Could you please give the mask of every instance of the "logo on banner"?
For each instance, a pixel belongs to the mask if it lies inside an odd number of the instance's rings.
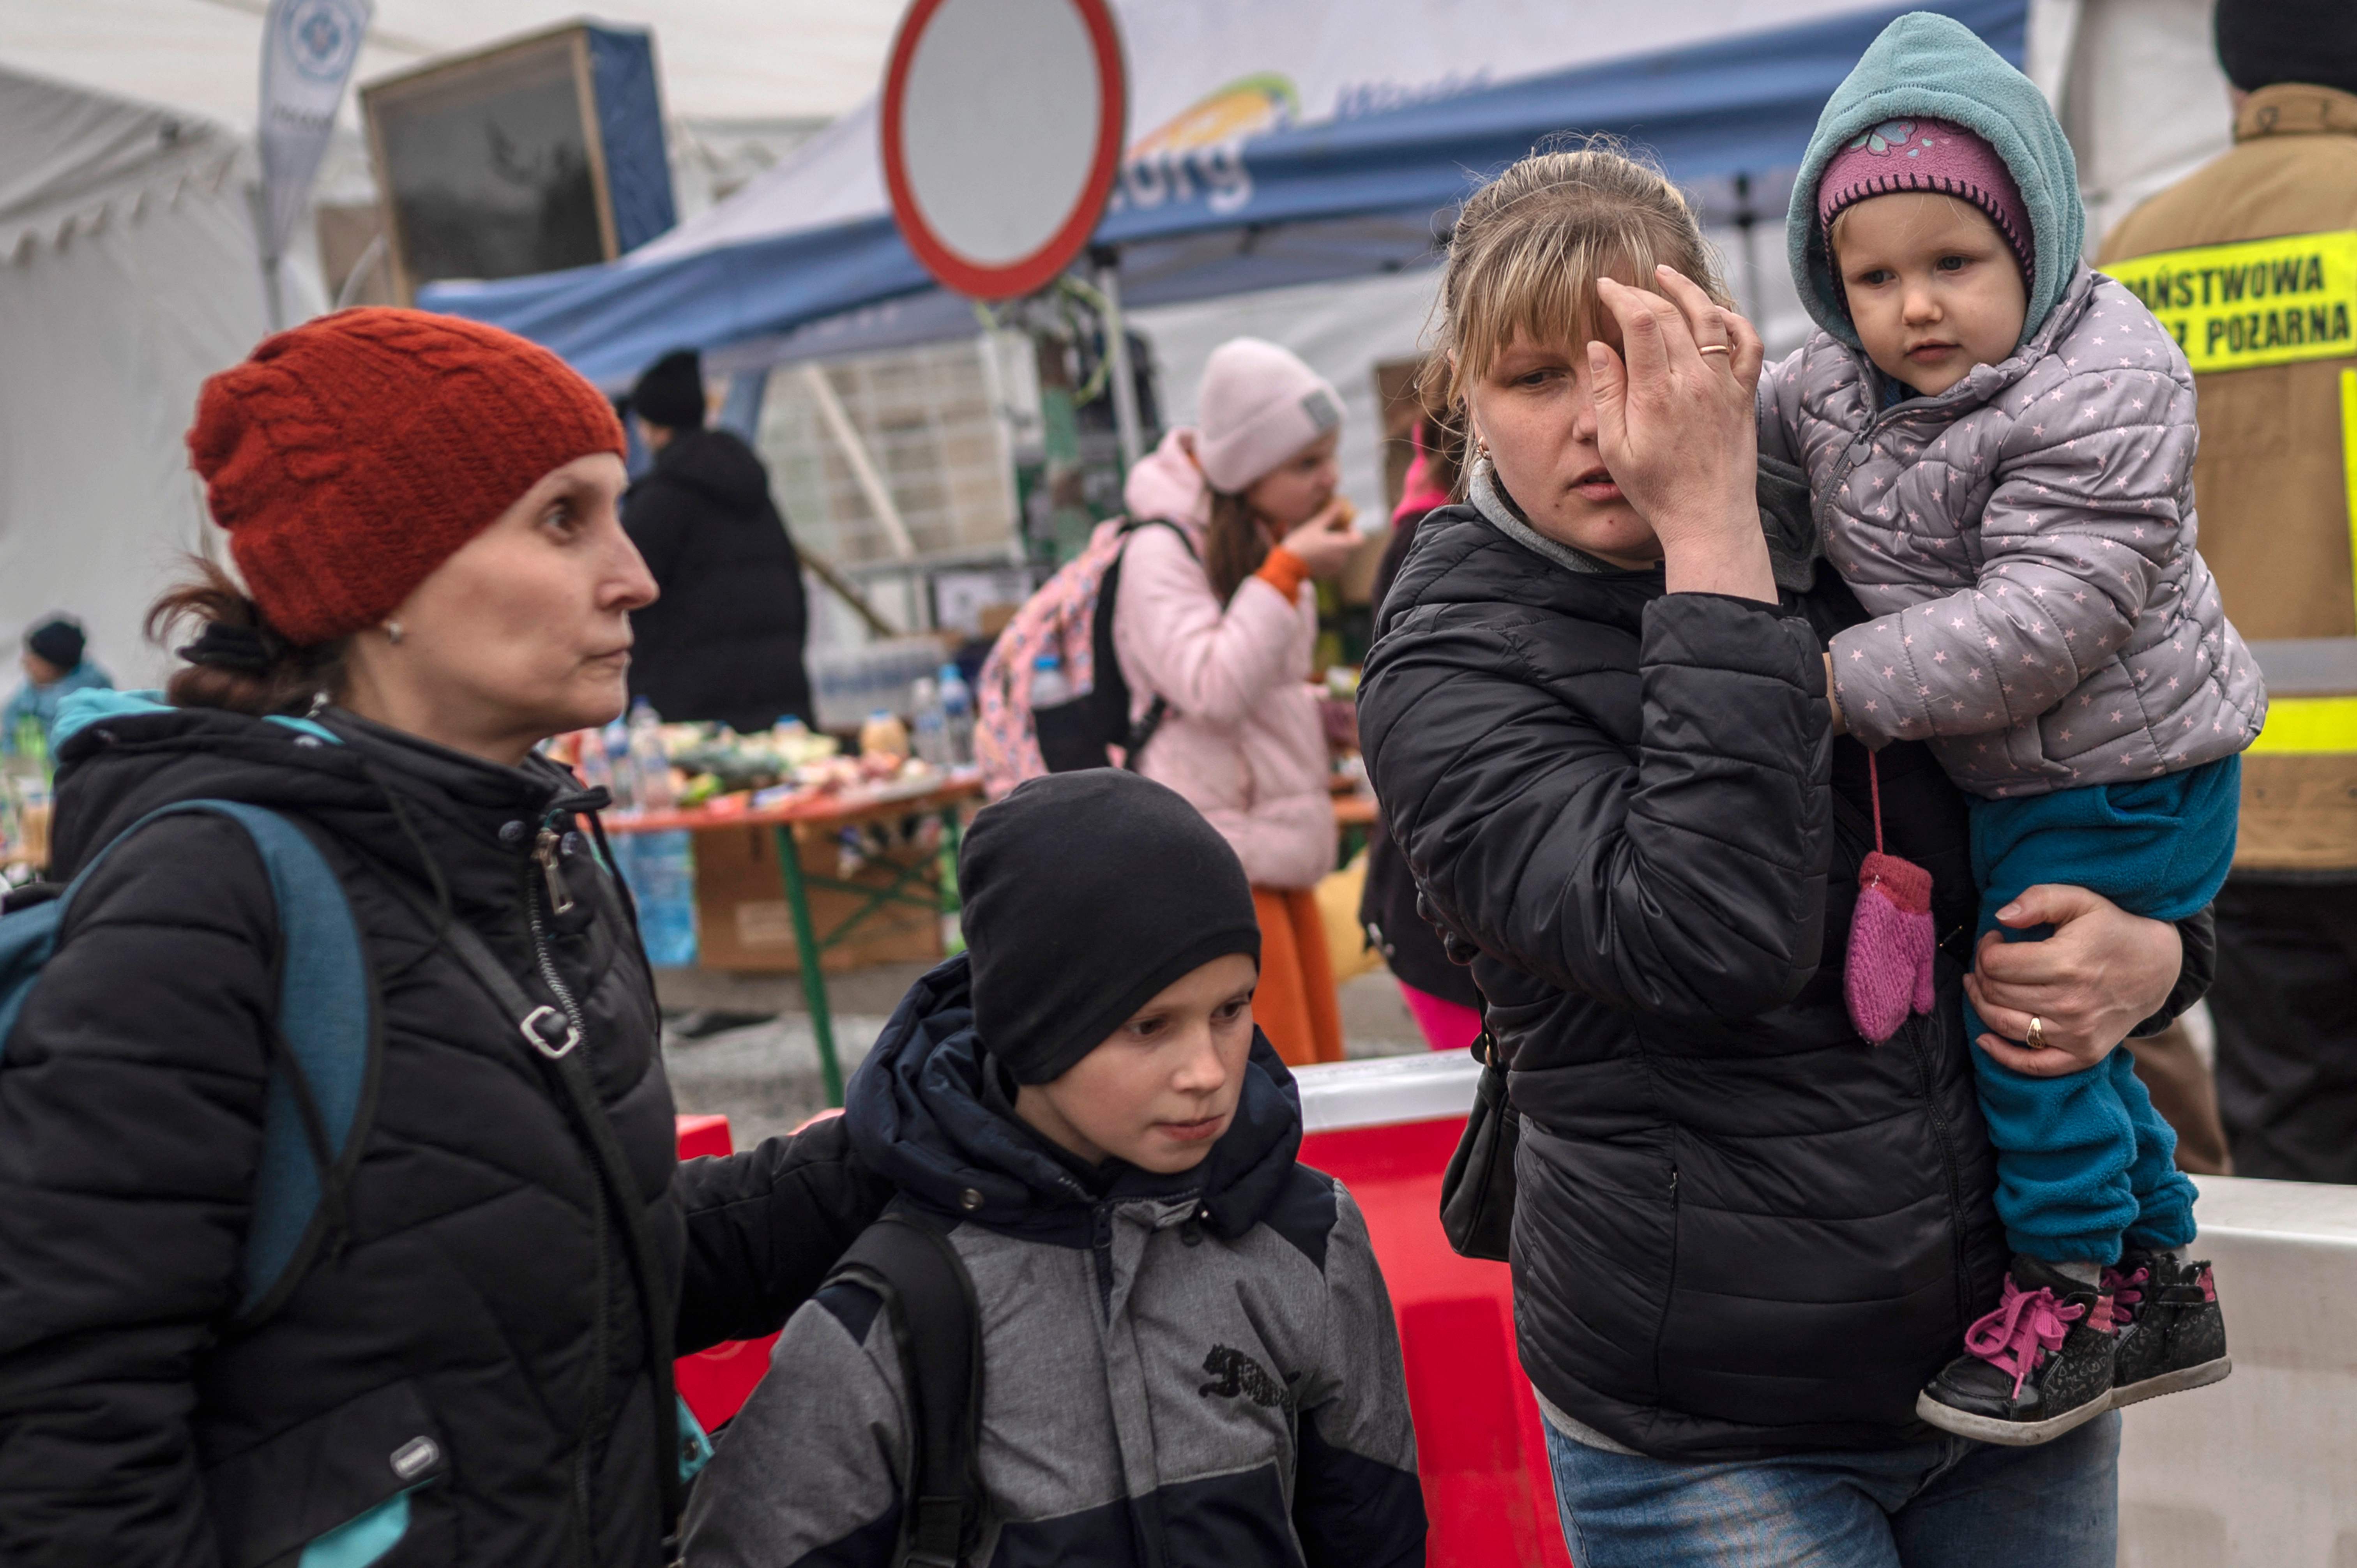
[[[285,59],[302,75],[316,82],[334,84],[339,89],[351,68],[364,36],[366,15],[357,15],[346,0],[297,0],[282,13],[281,34]]]
[[[1290,123],[1299,115],[1299,97],[1289,77],[1265,71],[1242,78],[1215,90],[1134,144],[1126,155],[1112,207],[1153,209],[1169,201],[1185,202],[1195,199],[1199,185],[1211,210],[1225,216],[1250,202],[1254,186],[1241,149],[1244,140]]]
[[[263,248],[265,259],[280,256],[308,200],[311,186],[330,138],[340,100],[372,17],[372,0],[272,0],[264,38],[257,134],[263,174]]]
[[[2357,231],[2342,231],[2172,251],[2114,263],[2105,270],[2139,297],[2175,337],[2194,372],[2212,372],[2357,355]]]

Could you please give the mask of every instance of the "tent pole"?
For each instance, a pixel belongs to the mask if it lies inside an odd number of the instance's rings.
[[[813,361],[803,362],[801,378],[852,472],[858,487],[897,556],[906,562],[917,553],[904,521],[865,444],[820,365]]]
[[[1114,248],[1104,246],[1092,249],[1096,286],[1103,300],[1103,327],[1105,334],[1117,430],[1125,475],[1143,456],[1140,414],[1118,285],[1119,253]]]
[[[1752,183],[1749,173],[1738,172],[1734,178],[1734,188],[1738,204],[1736,220],[1739,234],[1744,271],[1744,313],[1764,335],[1764,307],[1757,244],[1758,215],[1751,205]]]
[[[273,334],[279,332],[285,327],[280,261],[272,240],[266,190],[262,184],[248,188],[256,232],[258,255],[261,266],[267,330]]]

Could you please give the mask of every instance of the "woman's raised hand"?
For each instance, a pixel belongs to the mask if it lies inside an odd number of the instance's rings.
[[[2043,940],[2006,943],[1996,931],[1983,937],[1964,985],[1975,1011],[1996,1034],[1985,1034],[1975,1043],[2003,1065],[2030,1077],[2055,1077],[2100,1063],[2134,1026],[2160,1009],[2176,984],[2182,960],[2181,940],[2173,925],[2134,916],[2088,888],[2039,884],[1998,912],[2001,923],[2017,929],[2052,924],[2054,933]],[[2015,1043],[2027,1037],[2033,1016],[2040,1020],[2041,1050]]]
[[[1739,314],[1714,303],[1692,282],[1665,265],[1657,269],[1660,294],[1599,279],[1598,297],[1620,328],[1623,353],[1598,341],[1587,346],[1601,454],[1608,471],[1661,542],[1670,591],[1721,592],[1774,602],[1777,596],[1756,504],[1757,442],[1755,394],[1764,353],[1757,334]]]
[[[1362,542],[1353,524],[1355,508],[1345,497],[1337,494],[1316,514],[1286,533],[1279,544],[1302,562],[1313,579],[1327,579],[1340,575]]]

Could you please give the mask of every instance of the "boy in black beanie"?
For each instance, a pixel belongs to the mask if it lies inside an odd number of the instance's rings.
[[[967,1561],[1270,1564],[1326,1562],[1380,1568],[1423,1563],[1425,1522],[1395,1327],[1361,1214],[1339,1182],[1296,1162],[1302,1129],[1293,1079],[1250,1020],[1259,941],[1249,886],[1231,847],[1179,795],[1130,773],[1103,768],[1033,779],[977,815],[960,858],[968,950],[914,985],[851,1082],[845,1115],[862,1161],[899,1187],[899,1199],[943,1225],[974,1282],[981,1324],[983,1530]],[[909,1475],[909,1391],[890,1316],[872,1291],[838,1280],[796,1314],[691,1505],[687,1557],[696,1567],[888,1564],[899,1541]]]

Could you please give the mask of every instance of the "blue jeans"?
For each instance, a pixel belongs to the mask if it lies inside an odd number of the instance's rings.
[[[2116,1555],[2119,1414],[2108,1412],[2045,1445],[2010,1449],[1953,1437],[1878,1451],[1819,1453],[1747,1462],[1682,1462],[1617,1454],[1587,1446],[1547,1429],[1548,1452],[1564,1532],[1576,1568],[2114,1568]]]

